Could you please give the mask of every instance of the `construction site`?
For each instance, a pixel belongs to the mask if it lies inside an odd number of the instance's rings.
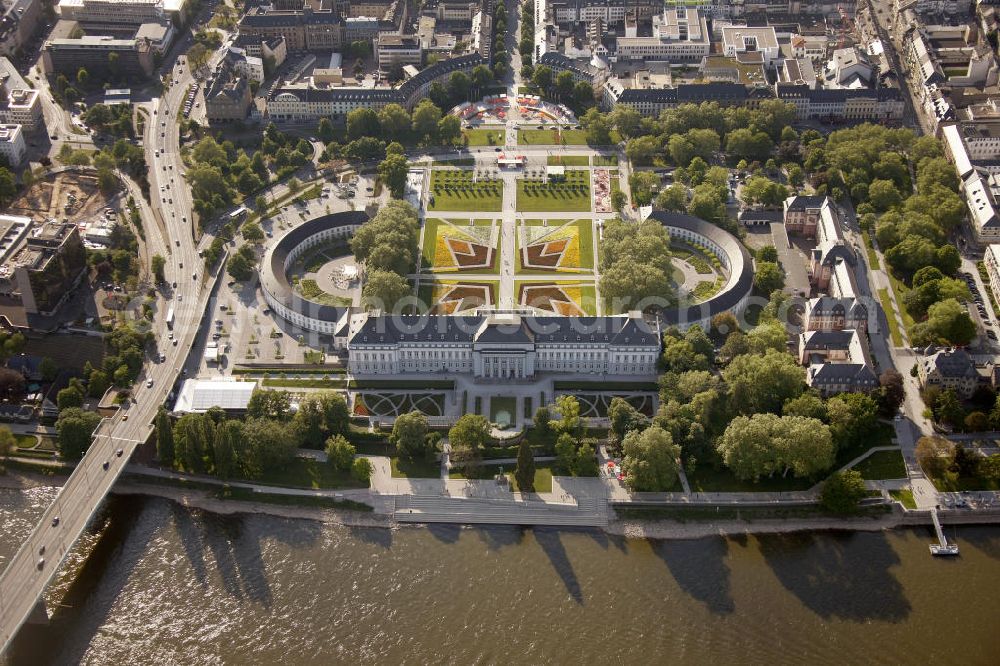
[[[104,208],[108,206],[109,200],[99,189],[95,175],[68,171],[48,176],[33,184],[29,190],[11,204],[7,212],[13,215],[21,215],[32,218],[36,222],[53,219],[60,222],[85,220],[102,216]]]

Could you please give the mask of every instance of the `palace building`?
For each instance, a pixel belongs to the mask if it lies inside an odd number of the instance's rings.
[[[638,313],[615,317],[553,317],[530,316],[513,313],[491,313],[487,315],[468,316],[374,315],[367,317],[350,337],[349,370],[356,375],[426,374],[438,372],[469,373],[477,378],[512,379],[532,379],[538,372],[557,373],[632,375],[656,375],[660,346],[659,325],[644,320]]]

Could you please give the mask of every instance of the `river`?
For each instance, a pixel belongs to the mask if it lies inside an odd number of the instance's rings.
[[[1000,634],[996,612],[1000,583],[1000,530],[980,527],[953,529],[963,555],[954,561],[933,559],[928,552],[931,530],[659,541],[615,539],[600,532],[505,528],[409,527],[393,530],[347,527],[258,515],[220,516],[186,508],[161,498],[112,497],[47,596],[54,618],[47,627],[22,630],[6,659],[6,664],[89,664],[570,663],[918,663],[946,659],[951,663],[994,664],[1000,660]],[[0,562],[6,563],[56,490],[52,487],[22,491],[0,490]]]

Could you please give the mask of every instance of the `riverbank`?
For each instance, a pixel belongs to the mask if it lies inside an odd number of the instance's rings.
[[[263,514],[287,518],[311,520],[329,524],[338,524],[350,527],[371,527],[390,528],[395,525],[391,517],[368,512],[326,507],[283,505],[247,500],[232,500],[220,499],[207,491],[182,489],[158,485],[127,483],[120,482],[113,487],[112,493],[118,495],[136,495],[160,497],[171,500],[184,506],[222,515],[229,515],[250,513]]]
[[[877,532],[930,524],[926,512],[905,511],[896,506],[882,515],[844,518],[833,517],[761,518],[747,520],[669,519],[612,519],[602,530],[608,534],[633,539],[686,540],[717,536],[731,537],[736,536],[836,531]],[[221,515],[258,514],[353,527],[393,529],[403,527],[390,516],[371,512],[331,507],[273,503],[243,499],[221,499],[214,491],[158,484],[121,481],[112,488],[112,494],[157,497],[173,501],[183,506]],[[7,474],[0,477],[0,488],[17,490],[45,486],[60,487],[67,476],[59,474],[47,475],[8,470]],[[941,522],[947,525],[970,524],[1000,524],[1000,512],[963,512],[941,512]],[[404,526],[426,527],[426,525],[409,523]]]

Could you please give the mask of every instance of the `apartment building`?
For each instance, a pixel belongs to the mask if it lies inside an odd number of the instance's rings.
[[[122,78],[132,77],[145,79],[152,75],[154,67],[154,51],[145,39],[118,39],[108,36],[86,36],[79,39],[53,39],[45,42],[42,51],[43,68],[47,73],[64,74],[74,77],[80,68],[85,68],[92,74],[108,74]]]
[[[13,124],[0,124],[0,156],[6,159],[8,164],[15,167],[21,164],[24,158],[27,147],[25,142],[21,125]]]
[[[4,4],[3,14],[0,18],[0,56],[10,57],[20,52],[22,48],[35,34],[39,27],[43,6],[42,0],[13,0]]]

